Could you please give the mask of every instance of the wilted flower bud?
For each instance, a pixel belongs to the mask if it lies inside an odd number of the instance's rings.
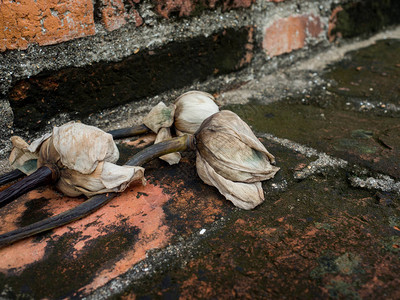
[[[170,128],[174,123],[177,135],[188,134],[194,134],[204,120],[213,114],[219,111],[219,109],[215,102],[213,96],[207,93],[198,91],[191,91],[181,95],[174,103],[167,107],[162,101],[156,105],[143,120],[143,124],[145,125],[157,135],[155,143],[158,143],[172,138]],[[170,165],[179,163],[181,157],[179,153],[172,153],[160,157],[160,159],[167,161]]]
[[[264,195],[260,181],[266,180],[274,177],[279,168],[272,165],[275,161],[274,156],[268,152],[264,146],[257,138],[247,124],[243,121],[234,113],[230,111],[222,111],[211,116],[203,122],[199,130],[195,133],[197,154],[196,165],[198,174],[205,183],[216,187],[219,191],[222,194],[236,206],[245,209],[251,209],[258,205],[264,201]]]
[[[203,121],[210,116],[215,113],[219,111],[219,109],[215,102],[214,97],[210,94],[204,92],[196,91],[189,91],[189,92],[182,94],[175,102],[176,109],[175,114],[175,127],[179,132],[183,133],[194,134],[200,126]]]
[[[29,160],[37,157],[37,168],[49,164],[57,166],[60,173],[60,178],[56,183],[56,187],[65,194],[69,196],[78,196],[82,194],[90,196],[107,192],[121,192],[133,181],[140,180],[144,183],[144,169],[140,167],[120,166],[113,164],[119,159],[119,153],[111,135],[95,127],[78,123],[71,122],[59,127],[54,127],[52,134],[48,134],[35,141],[29,146],[20,137],[13,137],[12,142],[14,147],[10,156],[10,163],[17,168],[26,165],[25,159]]]

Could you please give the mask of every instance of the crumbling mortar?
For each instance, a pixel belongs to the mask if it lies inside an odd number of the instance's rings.
[[[338,169],[336,168],[345,169],[357,173],[369,174],[369,171],[356,165],[352,166],[345,160],[333,157],[317,150],[286,139],[279,138],[269,134],[264,133],[259,136],[275,142],[289,149],[293,150],[306,156],[306,157],[319,156],[316,160],[312,162],[302,169],[294,173],[294,178],[298,180],[302,180],[314,174],[323,173],[329,168]],[[349,180],[352,186],[372,190],[378,190],[386,192],[394,192],[400,195],[400,182],[397,182],[392,178],[390,176],[378,173],[365,179],[363,179],[358,176],[350,176]]]

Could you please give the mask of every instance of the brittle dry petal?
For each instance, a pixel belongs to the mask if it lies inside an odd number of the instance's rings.
[[[100,162],[92,174],[83,174],[73,170],[68,169],[64,170],[61,170],[61,177],[57,184],[57,188],[65,194],[69,196],[78,196],[82,194],[88,197],[98,194],[109,192],[121,192],[125,190],[129,184],[135,181],[140,181],[145,185],[144,174],[144,168],[133,166],[120,166],[107,162]]]
[[[61,163],[66,167],[70,169],[75,170],[83,174],[91,174],[95,169],[100,161],[116,162],[118,160],[119,154],[118,150],[113,140],[112,135],[105,132],[95,127],[86,125],[79,123],[74,123],[70,122],[60,127],[55,127],[53,130],[52,141],[55,148],[59,154]]]
[[[257,138],[251,130],[249,126],[234,113],[229,111],[222,111],[212,115],[204,121],[199,129],[195,134],[196,140],[197,157],[196,164],[198,174],[203,181],[208,184],[214,186],[229,200],[233,202],[236,206],[246,209],[252,209],[264,200],[264,195],[260,181],[269,179],[274,177],[279,168],[270,164],[276,161],[271,153],[267,151],[264,146]]]
[[[155,107],[154,106],[147,116],[143,118],[143,124],[145,125],[151,130],[155,133],[158,133],[161,127],[162,128],[171,127],[174,121],[175,109],[175,105],[173,104],[167,107],[163,102],[159,102]]]
[[[240,208],[248,210],[252,209],[264,201],[264,196],[262,187],[261,182],[250,183],[236,182],[231,181],[216,173],[214,169],[208,164],[206,160],[202,159],[201,155],[197,155],[196,162],[197,171],[199,176],[205,183],[216,187],[221,194],[228,200],[229,200],[236,206]]]
[[[206,120],[197,134],[197,149],[202,156],[207,158],[207,161],[217,173],[228,179],[233,181],[252,182],[266,180],[272,178],[279,169],[270,164],[276,160],[266,149],[253,133],[246,123],[241,120],[237,115],[229,111],[222,111],[213,117]]]
[[[158,157],[161,159],[167,162],[171,165],[179,163],[179,162],[181,158],[181,154],[179,152],[175,152],[173,153],[168,154]],[[163,141],[171,139],[172,137],[170,130],[170,128],[161,128],[158,133],[155,141],[154,144],[156,144]]]

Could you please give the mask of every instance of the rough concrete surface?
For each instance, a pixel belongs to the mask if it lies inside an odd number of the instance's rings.
[[[185,90],[195,88],[213,92],[223,108],[232,110],[248,123],[270,152],[274,154],[281,169],[275,178],[263,183],[266,201],[254,210],[246,211],[235,208],[213,188],[202,183],[195,171],[195,153],[185,153],[179,165],[169,166],[157,159],[146,165],[147,187],[133,186],[89,217],[0,249],[0,289],[2,298],[77,298],[102,299],[108,297],[131,299],[168,298],[336,298],[399,298],[400,204],[400,158],[399,111],[385,109],[390,105],[400,107],[398,84],[400,76],[400,32],[398,28],[377,36],[366,42],[338,46],[329,50],[339,53],[334,59],[324,53],[297,65],[266,73],[264,68],[252,67],[186,88],[164,93],[137,104],[110,109],[84,120],[108,130],[138,123],[151,106],[162,100],[168,103]],[[2,233],[58,213],[75,206],[85,199],[64,197],[49,186],[30,192],[0,210],[0,229]],[[122,160],[154,141],[154,135],[131,138],[118,142]]]

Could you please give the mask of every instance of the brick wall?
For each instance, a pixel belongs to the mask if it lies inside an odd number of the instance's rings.
[[[184,87],[192,83],[231,72],[235,72],[250,65],[254,57],[266,63],[272,59],[276,62],[284,61],[288,54],[305,53],[311,52],[319,48],[325,48],[346,38],[364,36],[400,22],[400,5],[398,0],[326,1],[264,0],[58,0],[0,0],[0,53],[3,62],[0,66],[0,103],[13,113],[12,127],[37,129],[50,118],[60,113],[77,113],[79,117],[116,105],[138,100],[171,89]]]

